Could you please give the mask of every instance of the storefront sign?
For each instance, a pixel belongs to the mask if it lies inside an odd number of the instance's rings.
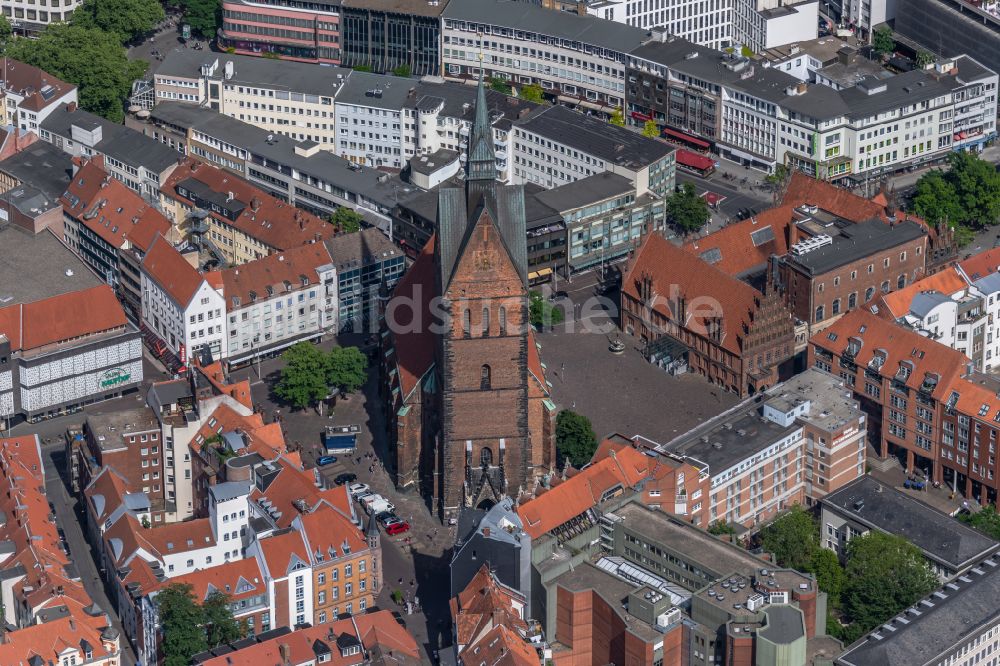
[[[131,380],[131,374],[122,368],[114,368],[103,373],[100,377],[99,384],[102,389],[112,388],[127,383]]]

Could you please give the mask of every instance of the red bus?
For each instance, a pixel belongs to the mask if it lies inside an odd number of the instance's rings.
[[[703,177],[707,177],[713,173],[715,169],[715,163],[712,158],[684,149],[677,149],[675,155],[677,166],[679,168]]]

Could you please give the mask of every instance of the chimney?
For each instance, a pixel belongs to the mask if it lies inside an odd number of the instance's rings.
[[[71,113],[76,111],[77,109],[77,103],[75,102],[69,102],[66,107],[66,110]]]
[[[488,527],[484,527],[483,532],[483,536],[489,539],[490,535],[490,528]]]
[[[291,664],[290,646],[286,643],[280,643],[279,646],[279,654],[281,659],[280,666],[290,666]]]

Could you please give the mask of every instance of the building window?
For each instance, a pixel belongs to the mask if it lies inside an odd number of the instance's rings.
[[[889,293],[890,289],[890,284],[888,280],[882,282],[881,287],[881,291],[884,293]]]
[[[815,315],[815,322],[819,322],[823,320],[825,315],[825,311],[824,306],[821,305],[816,308]]]
[[[875,291],[874,287],[870,287],[866,290],[865,295],[865,301],[866,303],[871,300],[874,295]]]
[[[482,467],[486,468],[492,466],[492,450],[488,447],[484,447],[481,451],[480,461]]]
[[[506,310],[504,306],[500,306],[499,311],[499,332],[501,336],[506,336]]]
[[[482,315],[482,333],[483,337],[489,336],[490,326],[490,312],[488,308],[483,308]]]
[[[841,304],[841,299],[834,299],[831,305],[831,314],[836,315],[840,314]]]
[[[857,292],[852,292],[848,298],[848,309],[851,310],[857,307]]]
[[[903,289],[906,285],[906,276],[901,274],[898,278],[897,283],[897,289]]]
[[[471,336],[471,314],[470,310],[466,309],[463,313],[463,334],[466,338]]]
[[[487,390],[491,390],[491,369],[488,364],[484,364],[481,368],[481,378],[480,389],[485,391]]]

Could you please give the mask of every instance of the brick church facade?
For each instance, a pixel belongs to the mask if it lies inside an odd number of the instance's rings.
[[[527,260],[523,188],[497,184],[493,140],[484,90],[480,83],[474,124],[470,134],[465,186],[440,189],[436,232],[399,284],[387,308],[382,343],[383,392],[389,413],[390,438],[394,440],[396,486],[421,492],[443,516],[453,516],[462,506],[491,506],[503,497],[531,493],[538,479],[555,467],[554,436],[555,405],[551,402],[539,354],[529,323],[526,272]]]

